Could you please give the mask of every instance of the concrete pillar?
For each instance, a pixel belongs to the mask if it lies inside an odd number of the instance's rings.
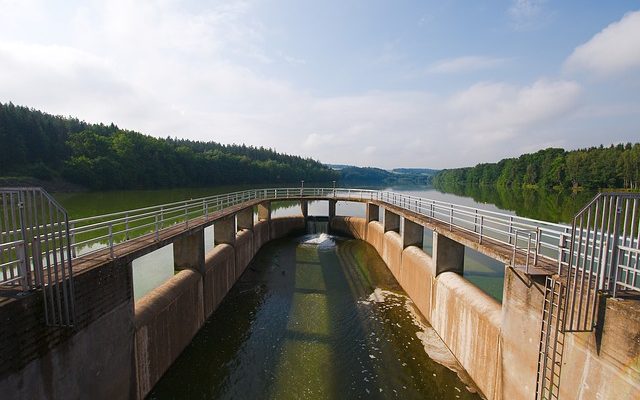
[[[265,201],[263,202],[262,202],[257,205],[258,215],[258,221],[269,221],[271,218],[271,202],[269,201]]]
[[[200,229],[187,236],[185,236],[173,242],[174,270],[193,269],[204,273],[205,244],[204,243],[204,229]]]
[[[221,219],[214,222],[214,245],[223,244],[227,244],[235,246],[236,232],[235,219],[233,215]]]
[[[384,231],[385,233],[389,231],[394,231],[399,233],[400,225],[400,216],[386,209],[385,208],[384,219]]]
[[[375,205],[376,204],[367,203],[366,208],[366,220],[367,224],[372,221],[379,221],[379,206]]]
[[[304,200],[301,200],[300,203],[301,207],[302,215],[305,219],[308,217],[308,201]]]
[[[463,275],[464,257],[465,246],[434,231],[433,234],[433,264],[435,268],[435,275],[449,271]]]
[[[245,229],[253,230],[254,223],[253,218],[253,209],[251,206],[240,211],[236,215],[236,223],[238,231]]]
[[[405,218],[404,219],[404,223],[402,235],[403,244],[403,248],[410,246],[416,246],[422,248],[423,246],[424,228],[423,226]]]
[[[330,222],[336,215],[336,205],[337,201],[335,200],[329,200],[328,203],[328,216]]]

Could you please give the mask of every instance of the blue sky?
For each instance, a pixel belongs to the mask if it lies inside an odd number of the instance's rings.
[[[0,102],[13,102],[57,114],[76,116],[91,122],[110,122],[159,137],[171,136],[264,146],[329,162],[386,167],[455,167],[493,161],[550,146],[572,148],[640,140],[640,3],[635,1],[567,1],[537,0],[487,1],[192,1],[92,1],[0,0]]]

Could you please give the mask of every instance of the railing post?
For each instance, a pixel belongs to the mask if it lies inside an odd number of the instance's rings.
[[[618,260],[619,252],[618,245],[618,240],[620,233],[620,218],[622,211],[620,203],[620,197],[617,196],[615,206],[615,214],[614,221],[613,238],[611,246],[611,261],[609,277],[609,290],[612,294],[612,297],[615,299],[616,295],[618,272]]]
[[[540,241],[541,231],[540,227],[536,227],[536,242],[534,258],[534,266],[537,266],[538,260],[538,256],[540,249]]]
[[[108,238],[110,253],[110,258],[114,259],[114,248],[113,229],[113,224],[111,223],[109,223],[108,228]]]
[[[527,251],[525,263],[525,269],[526,273],[529,273],[529,257],[531,249],[531,232],[528,233],[528,238]]]
[[[512,240],[513,226],[513,219],[512,215],[509,219],[509,229],[508,242],[510,245]],[[517,233],[516,234],[517,236]],[[516,238],[517,240],[517,237]]]
[[[75,238],[75,224],[71,222],[70,224],[69,222],[70,236],[69,234],[70,239],[70,243],[69,243],[71,251],[72,257],[75,258],[77,257],[76,251]]]
[[[159,220],[158,215],[155,215],[155,240],[158,241],[159,241]]]
[[[125,215],[125,240],[128,241],[129,239],[129,215],[128,211]]]
[[[482,244],[483,234],[483,227],[484,217],[482,214],[480,218],[479,237],[479,244]]]
[[[449,225],[449,230],[452,231],[453,219],[453,204],[451,204],[450,207]]]
[[[19,273],[21,284],[23,291],[27,291],[31,289],[28,278],[27,271],[27,259],[26,254],[25,243],[22,239],[16,247],[17,257],[19,261],[18,266],[19,264]]]

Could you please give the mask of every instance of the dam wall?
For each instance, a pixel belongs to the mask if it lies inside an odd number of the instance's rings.
[[[335,233],[354,236],[365,234],[365,240],[374,247],[421,313],[428,321],[470,376],[487,399],[535,399],[542,310],[544,294],[544,277],[530,277],[509,267],[505,268],[503,299],[501,304],[461,276],[462,265],[450,265],[460,257],[455,246],[445,249],[444,254],[437,254],[447,242],[442,240],[434,246],[434,257],[429,256],[420,247],[411,245],[404,247],[398,257],[398,246],[406,242],[402,232],[389,231],[385,233],[383,224],[375,220],[367,222],[365,218],[352,218],[334,217],[330,224]],[[640,306],[638,302],[607,298],[602,298],[604,311],[598,328],[593,332],[561,333],[560,343],[564,345],[560,383],[560,399],[640,399]],[[436,266],[438,255],[443,264]]]

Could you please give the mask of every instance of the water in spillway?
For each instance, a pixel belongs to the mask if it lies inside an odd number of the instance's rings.
[[[274,241],[262,248],[246,271],[217,310],[148,396],[152,399],[290,399],[477,399],[469,379],[435,333],[421,318],[373,248],[363,241],[339,238],[323,233]]]

